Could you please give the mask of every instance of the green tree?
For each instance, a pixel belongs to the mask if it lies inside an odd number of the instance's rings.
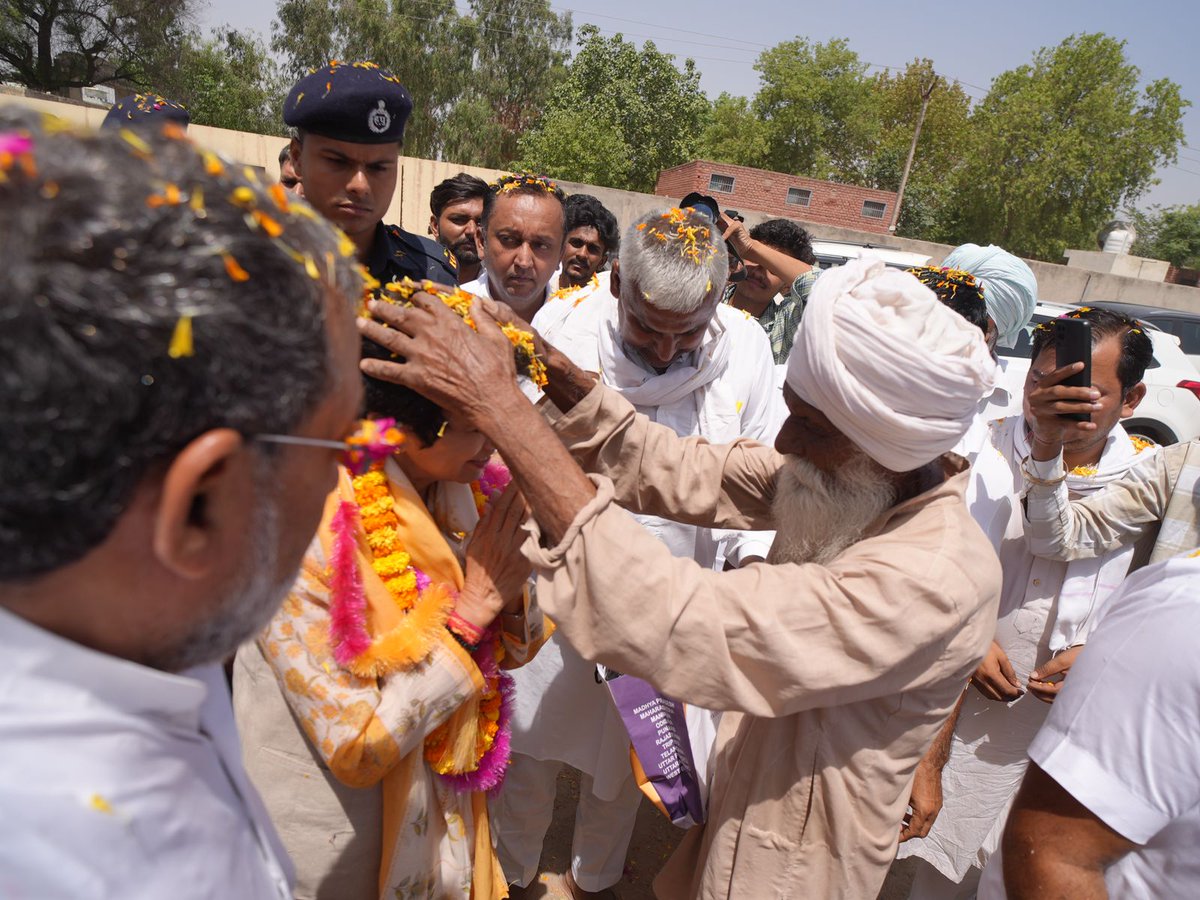
[[[1091,247],[1099,230],[1120,206],[1131,205],[1152,183],[1157,166],[1174,160],[1182,135],[1181,116],[1186,105],[1176,84],[1163,78],[1138,91],[1139,70],[1125,59],[1124,42],[1102,34],[1082,34],[1037,52],[1032,63],[1001,74],[971,117],[971,141],[965,161],[955,173],[953,190],[940,231],[948,241],[995,242],[1020,255],[1058,261],[1067,247]]]
[[[761,168],[768,165],[769,143],[766,130],[753,111],[747,98],[722,92],[712,105],[707,125],[703,132],[700,152],[703,157],[715,161]]]
[[[196,0],[0,0],[0,79],[15,81],[35,90],[54,93],[73,87],[126,82],[153,89],[155,76],[176,58],[194,14]]]
[[[272,30],[272,48],[284,57],[284,73],[292,83],[309,69],[321,67],[331,60],[355,61],[370,60],[396,73],[414,98],[414,110],[406,129],[405,149],[412,156],[436,158],[440,149],[439,127],[471,76],[469,46],[464,45],[461,21],[453,0],[280,0]]]
[[[497,168],[507,167],[517,157],[519,137],[537,121],[554,85],[563,77],[570,47],[572,27],[569,14],[560,16],[551,10],[548,0],[470,0],[471,15],[463,20],[458,30],[460,44],[471,52],[462,89],[441,126],[439,138],[442,157],[466,164]]]
[[[193,123],[262,134],[285,134],[279,109],[287,86],[262,41],[255,36],[226,27],[214,30],[206,39],[195,33],[186,36],[176,67],[164,74],[157,83],[159,92],[186,105]]]
[[[1181,205],[1164,208],[1155,205],[1146,212],[1134,212],[1131,217],[1138,234],[1131,251],[1136,255],[1168,261],[1178,267],[1200,269],[1200,203],[1192,205]]]
[[[862,184],[889,191],[898,189],[922,101],[922,91],[932,85],[933,89],[920,134],[896,232],[906,236],[921,237],[935,230],[951,193],[951,176],[962,162],[970,140],[970,99],[961,88],[935,72],[932,60],[913,60],[902,72],[880,74],[873,79],[872,88],[874,111],[878,124],[878,136],[870,150],[865,163]]]
[[[872,93],[872,82],[866,75],[867,66],[842,38],[823,44],[796,37],[763,52],[754,66],[760,75],[760,87],[750,107],[765,129],[766,152],[765,166],[775,171],[859,183],[864,179],[866,158],[878,135],[879,125]]]
[[[652,42],[646,42],[641,49],[618,34],[609,38],[602,37],[595,26],[585,25],[578,33],[579,51],[569,65],[565,79],[553,90],[542,119],[520,139],[521,165],[552,176],[632,190],[652,192],[660,171],[695,158],[709,105],[699,86],[700,75],[692,60],[686,60],[682,71],[675,67],[672,55],[660,53]]]

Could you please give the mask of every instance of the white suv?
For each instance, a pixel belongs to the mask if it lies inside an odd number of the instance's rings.
[[[1144,322],[1153,345],[1154,359],[1143,376],[1148,392],[1132,417],[1121,422],[1126,430],[1163,445],[1200,438],[1200,373],[1181,349],[1178,338],[1159,329],[1148,322]],[[1022,395],[1032,353],[1032,333],[1035,326],[1069,312],[1078,307],[1039,302],[1031,322],[1024,327],[1013,348],[997,348],[997,352],[1008,359],[1003,378],[1003,384],[1016,398]]]

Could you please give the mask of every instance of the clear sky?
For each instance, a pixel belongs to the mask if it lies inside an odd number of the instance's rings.
[[[758,87],[753,63],[761,50],[798,35],[820,42],[844,36],[863,60],[880,67],[901,67],[914,58],[929,57],[942,75],[959,81],[970,96],[981,100],[995,75],[1029,61],[1037,48],[1055,45],[1072,33],[1097,30],[1127,41],[1126,56],[1139,67],[1145,82],[1166,76],[1180,85],[1184,96],[1194,104],[1185,114],[1185,144],[1176,163],[1159,171],[1160,182],[1139,205],[1200,203],[1200,3],[1195,0],[993,0],[905,0],[855,0],[851,2],[791,0],[551,0],[556,11],[571,13],[576,26],[590,21],[608,35],[618,31],[639,44],[650,38],[662,51],[693,58],[703,75],[702,87],[713,98],[722,91],[751,96]],[[200,23],[258,29],[266,37],[276,11],[271,0],[209,0]]]

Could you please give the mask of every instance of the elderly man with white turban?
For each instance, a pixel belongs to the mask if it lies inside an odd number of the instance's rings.
[[[945,454],[961,438],[981,397],[991,390],[996,368],[978,330],[938,302],[913,276],[863,260],[828,273],[816,284],[790,356],[785,396],[791,413],[772,448],[744,440],[721,446],[678,435],[636,413],[630,404],[548,347],[549,397],[561,412],[551,429],[516,389],[510,344],[480,310],[474,333],[436,299],[417,294],[415,309],[371,307],[391,328],[363,321],[362,332],[407,360],[363,362],[369,373],[413,386],[491,436],[510,466],[534,514],[525,551],[537,571],[539,600],[582,655],[650,682],[667,696],[724,711],[710,774],[707,825],[692,829],[655,884],[658,896],[871,898],[877,895],[895,851],[915,766],[955,703],[992,637],[1001,579],[996,556],[964,504],[966,477]],[[622,507],[707,527],[778,530],[770,561],[719,574],[676,556],[642,530]],[[488,310],[507,321],[510,313],[494,305]]]

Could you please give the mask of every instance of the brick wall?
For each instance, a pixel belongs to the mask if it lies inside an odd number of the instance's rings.
[[[831,225],[875,233],[887,233],[896,200],[895,193],[744,167],[699,160],[661,172],[655,190],[656,195],[678,197],[697,191],[715,197],[723,208],[756,210],[805,222]],[[712,175],[733,179],[733,190],[727,193],[714,190],[711,185]],[[787,202],[789,187],[810,192],[808,205]],[[875,218],[862,215],[865,201],[883,204],[883,218]]]

